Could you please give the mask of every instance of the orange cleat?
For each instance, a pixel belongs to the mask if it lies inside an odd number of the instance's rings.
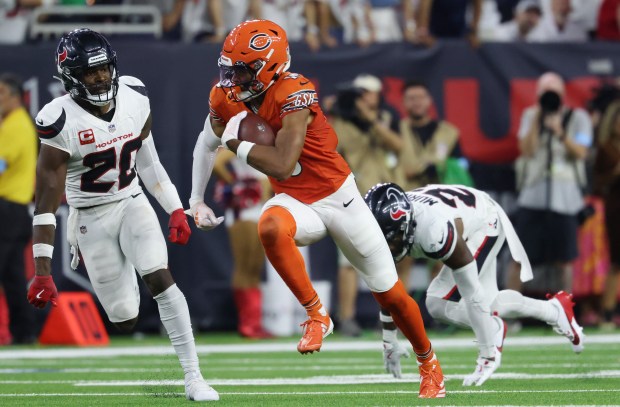
[[[422,362],[417,361],[420,374],[420,387],[419,398],[445,398],[446,393],[443,375],[439,362],[437,359],[434,353],[432,357]]]
[[[302,354],[312,353],[315,351],[320,351],[322,344],[324,338],[333,332],[334,326],[333,322],[328,315],[324,316],[319,315],[311,317],[301,325],[303,328],[303,335],[296,349]]]

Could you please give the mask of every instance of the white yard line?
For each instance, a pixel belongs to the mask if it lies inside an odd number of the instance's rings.
[[[218,391],[220,395],[228,396],[246,395],[259,396],[284,395],[282,396],[299,395],[373,395],[384,394],[395,395],[399,394],[404,395],[418,395],[418,390],[391,390],[389,391],[344,391],[288,392],[226,392]],[[530,394],[556,393],[560,391],[564,393],[615,393],[620,392],[620,389],[564,389],[560,390],[452,390],[447,394],[521,394],[525,393]],[[137,396],[135,397],[153,396],[158,393],[150,392],[117,392],[115,393],[10,393],[0,394],[0,398],[4,397],[8,398],[17,397],[114,397]],[[183,396],[186,394],[179,392],[167,392],[162,394],[173,396]],[[581,407],[590,407],[587,405],[578,405]],[[512,407],[509,405],[501,405],[504,407]]]
[[[98,357],[160,355],[168,355],[174,353],[172,346],[133,346],[129,347],[83,348],[74,348],[7,350],[0,351],[0,359],[34,359]],[[214,354],[237,353],[291,352],[295,351],[296,342],[279,342],[277,343],[268,343],[205,345],[197,345],[197,351],[201,354]],[[381,350],[381,341],[331,341],[327,340],[322,348],[322,352]],[[543,337],[539,336],[508,338],[504,345],[508,347],[524,347],[556,345],[569,345],[566,338],[558,336]],[[448,338],[433,340],[434,349],[463,348],[469,347],[475,349],[474,339],[464,338]],[[586,340],[586,345],[591,344],[615,344],[620,343],[620,334],[612,334],[608,335],[589,335]]]
[[[387,374],[368,374],[366,375],[329,375],[298,378],[238,379],[240,378],[230,379],[208,378],[209,384],[215,386],[268,386],[291,385],[337,385],[403,383],[412,383],[419,382],[419,376],[415,374],[404,374],[402,379],[398,380]],[[80,387],[123,387],[146,386],[183,386],[184,380],[173,380],[0,380],[0,384],[18,384],[22,385],[39,384],[65,384]],[[530,380],[535,379],[539,380],[554,379],[620,379],[620,370],[605,370],[603,371],[561,374],[535,374],[503,372],[493,374],[493,380]],[[451,374],[445,376],[446,380],[462,380],[467,374]]]
[[[215,365],[211,364],[203,365],[203,371],[210,375],[214,372],[246,372],[299,371],[303,372],[312,371],[375,371],[383,369],[380,356],[371,364],[358,364],[349,359],[348,364],[338,365],[282,366],[273,366],[223,365]],[[129,368],[119,367],[100,368],[94,367],[74,367],[60,368],[30,367],[26,368],[18,367],[0,368],[0,375],[26,374],[39,373],[67,374],[80,373],[147,373],[170,372],[169,368],[153,367],[146,367],[142,368],[134,367]],[[538,369],[579,368],[613,369],[618,367],[618,363],[602,363],[590,364],[577,363],[551,364],[516,364],[502,363],[502,370],[519,369]],[[457,370],[461,369],[470,370],[475,364],[442,364],[442,370]],[[178,367],[174,365],[174,370]]]
[[[229,366],[229,363],[221,364],[210,364],[204,369],[211,374],[215,372],[278,372],[341,371],[349,371],[353,370],[375,372],[381,368],[380,356],[373,361],[376,363],[335,365],[331,364],[326,365],[296,366]],[[41,373],[124,373],[171,372],[170,368],[154,367],[109,367],[105,368],[89,367],[62,367],[57,368],[45,367],[14,367],[0,369],[0,375],[7,375]],[[572,368],[579,367],[579,369],[592,368],[599,370],[614,369],[618,367],[618,363],[555,363],[537,364],[512,364],[502,363],[502,370],[520,370],[545,369]],[[471,370],[475,364],[458,364],[441,363],[442,370]],[[176,364],[173,369],[177,369]]]

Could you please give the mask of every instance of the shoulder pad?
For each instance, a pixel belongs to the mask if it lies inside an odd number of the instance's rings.
[[[422,249],[427,257],[439,260],[444,260],[451,255],[457,238],[456,235],[456,230],[452,222],[448,221],[444,222],[441,221],[432,223],[428,231],[417,231],[424,234],[424,240],[422,243]]]
[[[38,137],[44,139],[50,139],[56,137],[61,132],[65,125],[66,119],[66,111],[59,103],[55,103],[52,101],[42,108],[36,117],[35,120],[36,129]]]
[[[281,78],[281,83],[276,90],[276,99],[281,105],[280,115],[284,115],[288,112],[309,108],[313,105],[318,104],[318,97],[314,86],[310,80],[301,75],[291,73]]]
[[[127,86],[133,90],[137,92],[146,97],[148,97],[148,93],[146,88],[143,82],[136,77],[128,76],[121,76],[119,79],[119,83]]]

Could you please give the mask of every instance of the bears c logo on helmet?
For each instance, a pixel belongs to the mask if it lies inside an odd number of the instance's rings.
[[[261,33],[253,36],[250,40],[249,47],[254,50],[259,51],[265,50],[267,48],[271,45],[272,41],[270,37],[267,34]]]

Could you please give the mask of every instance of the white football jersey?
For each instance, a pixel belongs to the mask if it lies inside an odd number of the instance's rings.
[[[475,189],[459,185],[428,185],[406,193],[412,206],[416,227],[414,234],[414,243],[410,252],[411,256],[417,258],[430,258],[440,260],[445,260],[451,256],[456,245],[457,230],[454,219],[460,218],[463,223],[463,239],[467,240],[474,232],[487,227],[489,206],[493,203],[487,193]]]
[[[87,112],[68,95],[58,97],[43,107],[35,119],[40,142],[70,153],[67,170],[66,185],[66,196],[68,204],[75,208],[84,208],[121,200],[141,192],[135,165],[135,157],[142,144],[140,134],[150,113],[150,105],[145,86],[139,79],[123,75],[119,80],[119,87],[115,102],[115,110],[112,120],[108,122]]]

